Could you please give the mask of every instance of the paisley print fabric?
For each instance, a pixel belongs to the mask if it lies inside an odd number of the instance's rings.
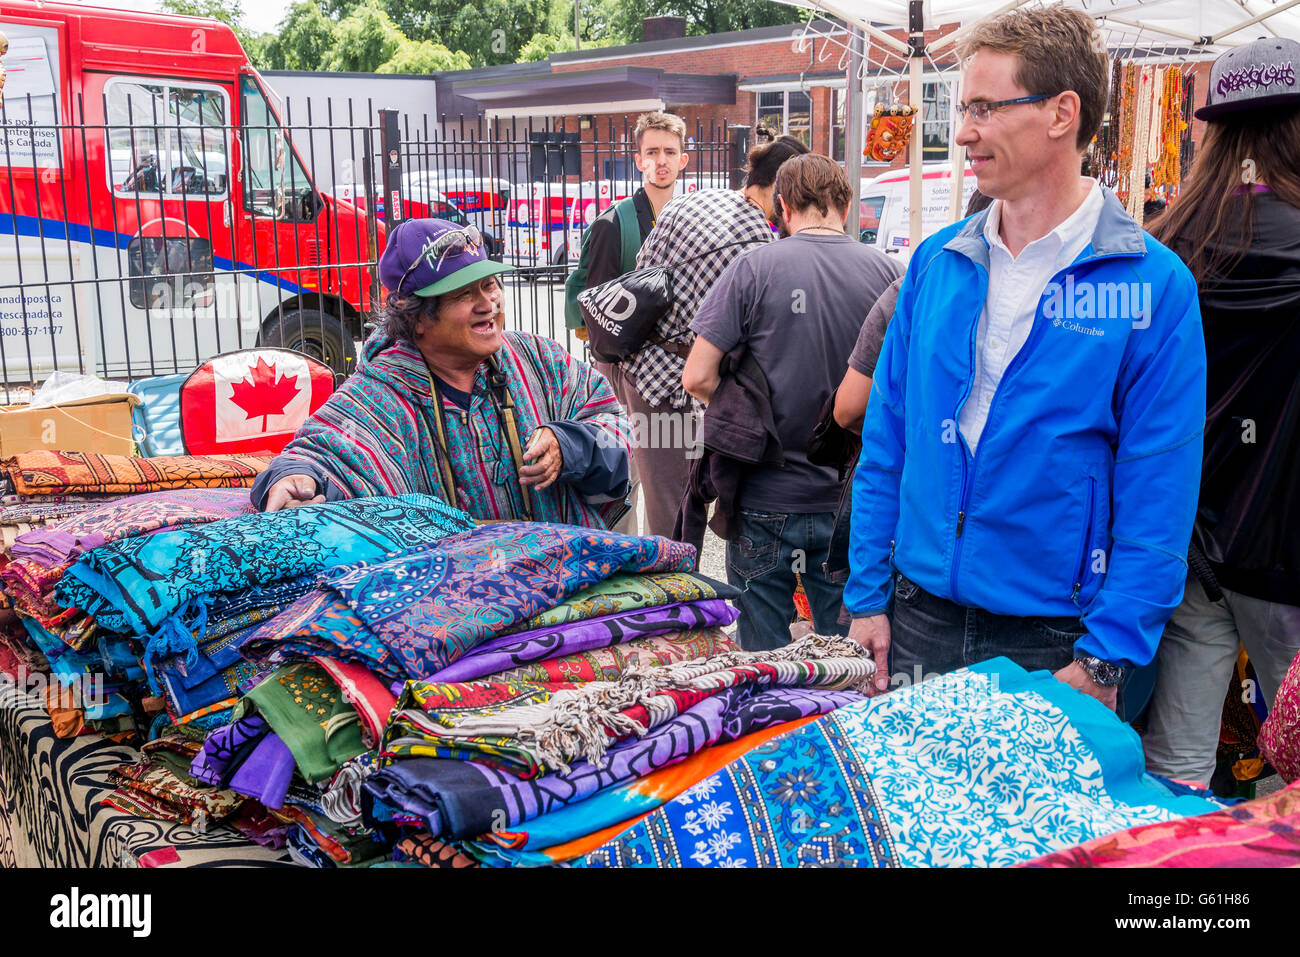
[[[1144,772],[1141,746],[1134,732],[1105,707],[1042,672],[1027,673],[1008,660],[999,658],[844,708],[757,748],[658,810],[583,859],[589,866],[1003,866],[1031,860],[1045,853],[1125,828],[1213,810],[1213,804],[1198,797],[1178,796]]]
[[[189,653],[196,647],[192,634],[180,625],[177,612],[196,610],[201,624],[205,617],[210,594],[299,577],[352,562],[372,561],[429,546],[445,536],[472,528],[472,520],[433,497],[414,495],[395,498],[372,498],[305,506],[273,513],[245,515],[202,526],[172,530],[110,543],[79,558],[56,589],[56,598],[63,606],[80,608],[102,618],[104,612],[117,613],[129,634],[150,635],[168,623],[168,630],[151,640],[150,655]]]
[[[642,538],[572,526],[537,523],[500,523],[481,527],[440,541],[438,547],[328,578],[328,586],[359,615],[375,638],[394,654],[411,678],[427,676],[458,659],[475,645],[553,606],[586,587],[616,574],[687,570],[694,565],[695,551],[691,546],[658,537]]]
[[[247,654],[266,660],[274,652],[281,660],[322,655],[362,663],[384,677],[397,680],[427,677],[459,659],[474,647],[593,584],[617,574],[684,569],[694,563],[693,547],[658,537],[642,538],[569,526],[538,523],[497,523],[445,538],[434,547],[328,576],[321,592],[306,597],[249,639]]]

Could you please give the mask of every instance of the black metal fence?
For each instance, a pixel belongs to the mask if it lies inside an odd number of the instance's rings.
[[[411,217],[436,216],[480,227],[495,257],[517,267],[506,277],[508,324],[562,340],[578,355],[583,347],[564,330],[562,281],[576,260],[584,228],[611,202],[632,192],[638,183],[631,120],[603,117],[589,129],[569,130],[563,121],[413,117],[347,101],[347,110],[277,109],[253,77],[242,77],[236,91],[198,82],[113,78],[73,102],[73,117],[61,117],[46,104],[6,98],[0,113],[0,402],[18,401],[56,369],[126,380],[185,373],[218,354],[257,345],[288,346],[323,360],[341,376],[351,371],[381,297],[375,266],[386,228]],[[689,139],[690,163],[678,191],[732,185],[740,153],[725,127],[697,124]]]

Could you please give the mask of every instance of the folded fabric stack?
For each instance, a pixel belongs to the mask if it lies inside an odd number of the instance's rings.
[[[435,544],[362,564],[351,554],[284,613],[252,629],[239,648],[243,656],[272,671],[241,698],[232,724],[211,734],[190,770],[195,780],[253,798],[294,828],[287,846],[296,860],[320,866],[391,863],[396,845],[440,825],[397,799],[378,807],[368,786],[378,774],[408,769],[456,767],[468,775],[446,800],[480,808],[487,793],[501,800],[506,787],[473,775],[479,771],[530,788],[549,795],[513,823],[558,801],[571,802],[740,734],[746,724],[763,726],[826,710],[858,696],[841,690],[870,673],[870,663],[851,650],[852,663],[819,651],[766,662],[739,653],[723,628],[736,620],[729,588],[689,573],[695,550],[679,543],[545,523],[494,523],[443,538]],[[583,745],[595,727],[591,712],[579,728],[559,728],[531,755],[498,772],[499,751],[522,756],[528,746],[498,748],[472,722],[506,710],[531,723],[537,706],[555,714],[591,710],[564,695],[613,684],[625,688],[620,706],[601,700],[612,727]],[[427,733],[439,717],[465,725],[446,758],[436,758],[444,736]],[[459,823],[455,838],[475,838],[491,828]],[[790,686],[790,703],[776,699],[777,686]]]
[[[24,535],[0,576],[23,640],[0,639],[0,668],[46,667],[64,687],[92,671],[103,685],[94,702],[49,701],[60,727],[120,734],[153,713],[140,757],[115,769],[105,803],[127,813],[203,830],[229,828],[306,866],[981,866],[1023,863],[1111,833],[1214,811],[1217,806],[1144,775],[1138,738],[1108,710],[1043,673],[1028,674],[1002,658],[878,698],[863,697],[875,666],[849,638],[808,635],[774,651],[741,652],[730,637],[735,590],[692,573],[694,548],[680,543],[547,523],[476,523],[429,495],[375,497],[255,514],[240,490],[186,490],[147,492]]]
[[[193,456],[150,458],[38,451],[13,456],[0,463],[7,493],[0,508],[0,529],[8,529],[0,556],[0,606],[15,614],[0,625],[9,648],[23,646],[41,655],[39,672],[15,665],[11,677],[26,679],[34,674],[51,676],[45,702],[58,735],[71,736],[93,730],[122,741],[139,736],[156,702],[141,690],[144,675],[131,641],[135,634],[114,621],[101,621],[76,604],[60,602],[54,592],[73,564],[89,551],[120,540],[151,535],[170,528],[215,521],[252,511],[246,489],[267,464],[267,458],[249,456],[217,457]]]

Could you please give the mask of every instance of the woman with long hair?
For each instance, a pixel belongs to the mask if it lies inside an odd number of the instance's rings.
[[[1174,778],[1208,782],[1213,774],[1224,694],[1241,644],[1252,660],[1264,700],[1270,704],[1289,665],[1300,650],[1300,90],[1282,81],[1300,67],[1300,42],[1270,37],[1237,48],[1214,61],[1207,106],[1196,112],[1208,125],[1185,190],[1154,222],[1150,232],[1182,258],[1197,279],[1208,361],[1207,415],[1198,517],[1190,557],[1193,568],[1182,603],[1166,627],[1158,652],[1158,674],[1144,743],[1149,770]]]

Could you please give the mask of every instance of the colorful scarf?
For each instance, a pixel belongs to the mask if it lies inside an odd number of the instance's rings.
[[[592,682],[582,685],[484,681],[463,683],[409,682],[390,725],[383,750],[385,754],[419,754],[496,761],[517,765],[520,775],[532,776],[546,769],[568,770],[571,761],[580,757],[600,766],[609,744],[627,737],[638,737],[725,689],[746,685],[851,689],[863,684],[874,672],[874,662],[860,655],[860,646],[845,637],[810,635],[779,649],[757,652],[732,652],[705,659],[632,670],[615,681]]]
[[[663,806],[582,860],[591,867],[1008,866],[1121,829],[1206,812],[1213,805],[1197,797],[1179,797],[1145,773],[1142,749],[1136,734],[1106,707],[1042,672],[1028,673],[1005,658],[998,658],[843,708],[759,746]]]
[[[250,690],[235,712],[237,718],[255,709],[267,722],[292,753],[298,770],[309,784],[328,781],[342,764],[365,751],[356,713],[329,674],[316,662],[299,662],[280,669]]]
[[[660,572],[640,575],[617,575],[584,589],[558,604],[507,630],[505,634],[557,627],[582,620],[649,608],[707,599],[735,599],[741,591],[729,585],[687,572]]]
[[[443,452],[436,438],[437,401],[429,371],[421,353],[409,342],[394,343],[377,334],[367,341],[360,367],[301,428],[282,454],[315,464],[338,486],[355,496],[419,493],[442,497],[440,473]],[[508,331],[497,356],[514,404],[518,434],[525,447],[535,429],[550,422],[575,421],[597,426],[612,444],[630,450],[631,427],[608,381],[583,362],[573,359],[558,342],[528,333]],[[523,501],[516,469],[482,363],[477,370],[470,409],[465,414],[448,399],[443,400],[452,470],[456,477],[460,507],[480,519],[524,518]],[[547,489],[531,489],[533,516],[537,521],[571,523],[596,528],[608,527],[604,516],[622,503],[591,505],[570,486],[556,482]]]
[[[171,654],[184,654],[192,660],[197,652],[192,630],[183,627],[178,612],[195,612],[198,632],[203,633],[211,593],[237,590],[303,576],[352,562],[377,560],[425,547],[473,525],[469,517],[428,496],[414,495],[395,498],[374,498],[305,506],[273,513],[245,515],[210,524],[167,531],[108,544],[80,557],[56,589],[56,600],[66,607],[80,607],[103,621],[105,611],[120,614],[129,633],[150,637],[146,650],[146,663]]]
[[[495,830],[464,846],[485,864],[496,866],[549,866],[584,856],[598,848],[656,809],[768,740],[815,720],[817,713],[781,722],[731,741],[720,742],[687,757],[679,763],[660,768],[647,775],[608,788],[579,803],[568,805],[526,822],[526,826]],[[845,696],[847,704],[861,697],[850,692],[825,692],[821,694]]]
[[[734,639],[720,628],[708,628],[694,631],[676,632],[637,639],[617,645],[579,652],[492,673],[489,680],[501,682],[534,682],[544,684],[603,681],[615,681],[634,668],[647,668],[706,658],[740,650]]]
[[[823,714],[860,699],[855,692],[796,688],[764,689],[751,686],[730,689],[704,701],[645,735],[611,747],[603,768],[578,760],[569,771],[525,779],[478,762],[420,758],[395,761],[373,774],[365,784],[368,794],[388,805],[418,817],[434,836],[458,839],[473,838],[496,830],[518,828],[523,823],[568,807],[581,808],[592,795],[648,774],[717,745],[767,727],[811,715]]]
[[[33,523],[61,524],[62,520],[96,510],[106,504],[127,498],[127,494],[107,494],[90,496],[46,496],[24,497],[17,503],[0,506],[0,525],[13,525]],[[25,538],[28,532],[15,536],[19,539]],[[74,498],[78,500],[67,501]]]
[[[79,492],[132,493],[187,488],[248,488],[269,463],[269,457],[242,455],[225,456],[185,456],[142,458],[79,452],[29,451],[0,461],[0,468],[7,470],[17,495],[54,495]]]
[[[1228,868],[1300,866],[1300,786],[1293,785],[1270,795],[1201,816],[1147,825],[1098,837],[1081,845],[1044,856],[1025,865],[1031,867],[1107,867]]]
[[[104,798],[102,803],[132,815],[158,820],[181,822],[192,826],[201,833],[237,811],[246,800],[232,791],[194,787],[184,782],[172,771],[145,758],[138,763],[121,765],[110,773],[110,779],[118,788]]]
[[[217,521],[257,511],[249,501],[247,492],[240,489],[180,489],[136,495],[104,505],[100,505],[51,526],[29,532],[19,537],[10,552],[16,558],[29,558],[48,566],[64,565],[83,553],[110,542],[145,534],[166,528],[175,528]]]
[[[497,523],[445,538],[436,547],[406,554],[383,563],[329,575],[321,594],[304,600],[250,639],[250,654],[264,656],[276,642],[290,646],[279,650],[284,657],[322,655],[359,662],[390,679],[420,678],[444,668],[479,644],[597,582],[616,574],[686,569],[694,563],[693,547],[658,537],[643,538],[571,526],[536,523]]]
[[[579,655],[657,635],[670,635],[702,629],[712,629],[731,624],[739,614],[720,598],[620,613],[563,625],[504,635],[476,647],[465,657],[429,677],[439,681],[466,681],[490,675],[501,679],[507,669],[520,678],[528,666]],[[722,650],[734,650],[729,640],[726,645],[703,651],[691,657],[704,657]],[[606,680],[594,677],[581,680]],[[552,676],[541,680],[557,680]]]

